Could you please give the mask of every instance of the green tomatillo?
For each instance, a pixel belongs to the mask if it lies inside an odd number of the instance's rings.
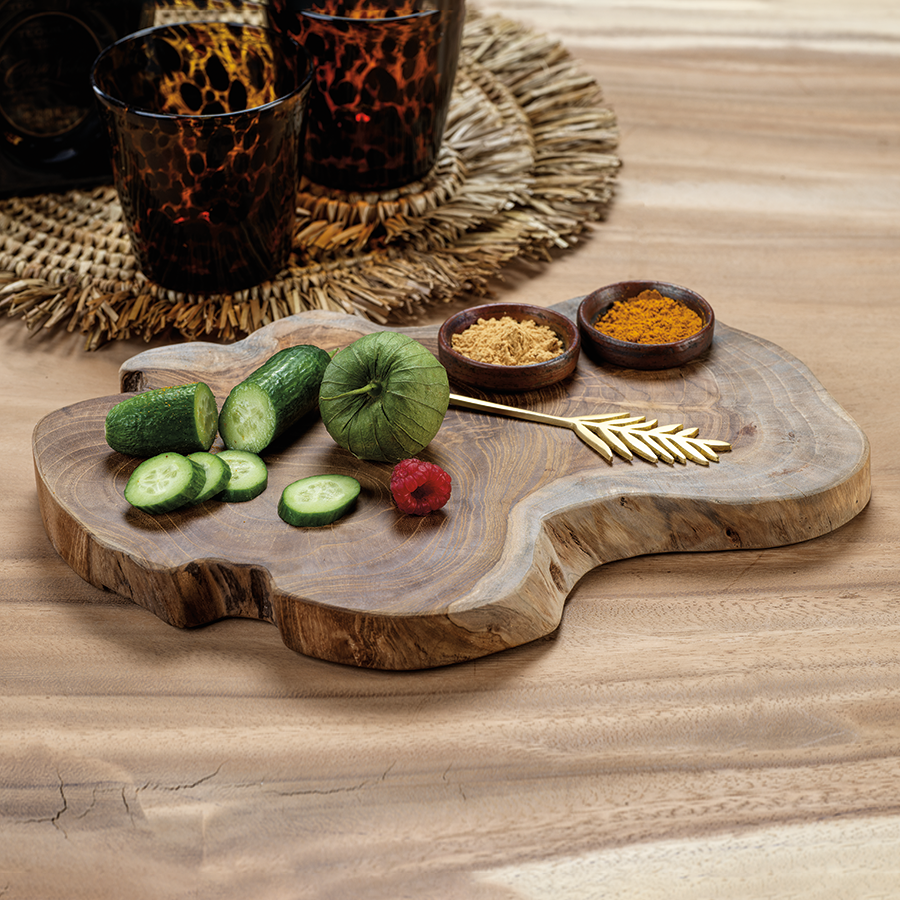
[[[385,331],[365,335],[335,355],[326,369],[319,391],[319,409],[326,428],[337,444],[361,459],[374,461],[395,462],[414,456],[427,446],[438,433],[449,405],[449,384],[446,369],[426,347],[406,335]]]

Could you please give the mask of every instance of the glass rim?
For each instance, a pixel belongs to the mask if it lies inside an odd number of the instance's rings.
[[[289,35],[268,27],[220,20],[202,20],[194,22],[189,21],[151,26],[126,35],[107,46],[97,56],[91,66],[90,83],[95,97],[107,106],[118,108],[136,116],[165,121],[190,121],[205,122],[236,117],[268,110],[278,106],[300,94],[311,84],[314,73],[311,55],[299,42]],[[306,65],[306,71],[294,89],[277,97],[272,101],[240,110],[206,114],[198,113],[172,113],[156,111],[131,104],[106,92],[97,82],[97,71],[114,49],[155,33],[168,32],[183,26],[198,27],[207,25],[224,25],[230,30],[256,32],[294,45]]]
[[[355,25],[366,26],[370,24],[379,25],[406,22],[442,14],[442,9],[434,9],[420,10],[402,15],[394,16],[345,16],[319,12],[309,9],[298,10],[299,16],[323,22],[351,23]]]

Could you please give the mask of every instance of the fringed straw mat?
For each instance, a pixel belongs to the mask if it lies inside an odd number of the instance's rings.
[[[394,312],[409,312],[467,293],[484,293],[488,279],[514,258],[549,261],[551,248],[569,248],[590,222],[601,219],[611,201],[618,167],[616,117],[603,103],[601,89],[560,44],[504,18],[469,13],[452,106],[438,163],[426,180],[396,191],[362,195],[341,194],[304,182],[298,200],[299,217],[291,265],[274,280],[232,295],[183,295],[148,282],[136,267],[114,187],[0,200],[0,307],[32,328],[63,328],[84,333],[88,350],[111,340],[137,336],[146,339],[173,330],[185,337],[231,341],[281,317],[312,309],[335,310],[388,324]]]

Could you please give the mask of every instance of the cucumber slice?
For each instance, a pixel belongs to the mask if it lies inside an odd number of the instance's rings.
[[[175,510],[194,501],[206,481],[205,471],[201,465],[178,453],[166,452],[155,456],[140,463],[130,476],[124,491],[125,499],[133,506],[146,512],[154,514]]]
[[[317,408],[319,388],[330,358],[326,351],[313,345],[300,345],[282,349],[232,389],[219,414],[218,429],[227,448],[260,453],[276,438],[307,414]]]
[[[330,524],[345,514],[354,504],[360,492],[360,483],[350,476],[327,474],[304,478],[289,484],[283,491],[278,508],[278,514],[288,524],[299,527],[315,527]]]
[[[222,491],[231,477],[230,467],[217,455],[208,452],[200,451],[188,455],[188,459],[198,463],[204,468],[206,479],[205,483],[199,495],[193,500],[193,504],[198,504],[214,497]]]
[[[219,500],[226,502],[246,502],[258,496],[267,488],[268,471],[264,461],[256,454],[242,450],[224,450],[216,455],[229,467],[231,475],[227,483],[218,496]]]
[[[157,389],[134,395],[116,404],[108,413],[105,422],[105,439],[112,449],[131,456],[149,457],[168,451],[185,454],[197,451],[208,451],[215,439],[218,423],[218,410],[212,390],[203,382]]]

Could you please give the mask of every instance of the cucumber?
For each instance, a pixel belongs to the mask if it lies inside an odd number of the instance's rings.
[[[354,504],[360,492],[360,483],[350,476],[327,474],[304,478],[289,484],[283,491],[278,508],[278,514],[288,524],[299,527],[315,527],[330,524],[346,513]]]
[[[262,493],[267,488],[268,472],[265,463],[258,455],[245,450],[224,450],[216,455],[229,467],[231,475],[224,488],[218,495],[218,499],[227,502],[244,502],[253,499]]]
[[[324,349],[311,345],[299,345],[279,351],[232,389],[219,414],[218,429],[227,448],[250,451],[259,454],[275,439],[307,414],[317,408],[319,389],[324,373],[331,357]]]
[[[130,476],[124,491],[125,499],[133,506],[146,512],[154,514],[172,511],[193,502],[200,492],[206,481],[205,471],[201,465],[178,453],[167,452],[152,457],[140,463]]]
[[[125,399],[113,406],[105,419],[105,436],[107,444],[114,450],[130,456],[149,457],[168,451],[185,454],[197,451],[208,451],[216,437],[218,409],[211,389],[203,382],[151,390]]]
[[[198,463],[203,467],[206,478],[205,483],[199,494],[192,502],[198,504],[214,497],[222,491],[230,479],[231,473],[229,466],[217,455],[208,452],[201,451],[188,454],[188,459]]]

